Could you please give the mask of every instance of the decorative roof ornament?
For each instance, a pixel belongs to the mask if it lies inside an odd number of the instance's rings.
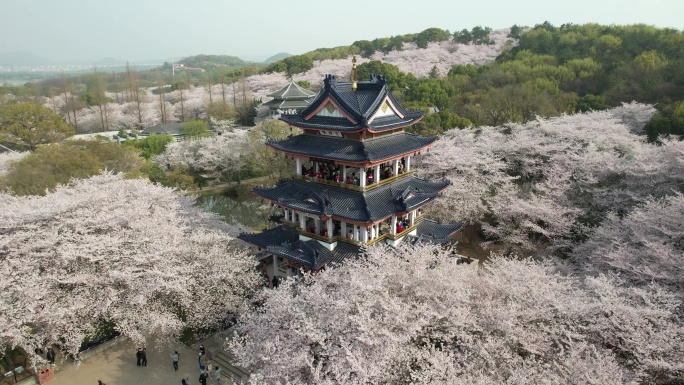
[[[356,58],[353,54],[352,63],[351,79],[352,85],[352,90],[355,91],[357,90],[357,77],[356,62]]]

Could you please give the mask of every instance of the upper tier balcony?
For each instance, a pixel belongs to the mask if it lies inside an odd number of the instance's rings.
[[[393,181],[413,174],[413,170],[411,170],[411,155],[406,156],[370,167],[355,167],[344,165],[340,165],[330,161],[318,161],[314,160],[310,161],[309,167],[304,166],[301,158],[296,158],[296,178],[329,185],[360,191],[368,191],[387,184]]]

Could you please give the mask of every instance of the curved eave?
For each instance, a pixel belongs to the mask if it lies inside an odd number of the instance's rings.
[[[300,205],[292,205],[285,201],[281,201],[259,194],[256,188],[252,193],[278,206],[299,212],[317,216],[322,219],[332,218],[336,220],[361,226],[368,226],[379,223],[388,219],[394,215],[403,214],[423,207],[439,197],[439,194],[452,183],[445,181],[432,193],[424,193],[417,197],[409,200],[403,209],[397,209],[387,214],[373,218],[368,211],[368,220],[361,220],[343,216],[334,212],[330,214],[322,211],[313,207],[303,207]],[[366,194],[374,191],[360,192],[367,200]],[[416,199],[421,199],[416,202],[411,202]],[[307,182],[311,184],[316,182]],[[326,184],[325,187],[331,187]],[[431,182],[437,184],[439,183]]]
[[[326,138],[319,136],[313,136],[310,138],[300,138],[299,136],[279,141],[270,141],[265,144],[277,151],[293,157],[310,157],[335,161],[338,164],[369,167],[420,152],[434,144],[438,138],[436,136],[430,137],[419,137],[414,135],[403,133],[396,134],[369,140],[362,142],[338,139]],[[398,148],[397,143],[393,143],[391,139],[396,138],[406,144],[406,141],[417,140],[413,138],[421,138],[422,143],[413,143],[414,147],[407,148],[403,151],[383,156],[372,156],[386,151],[378,150],[377,146],[389,148]],[[335,156],[329,148],[340,145],[341,149],[351,145],[359,146],[348,151],[363,153],[367,155],[363,158],[351,159],[349,155],[344,153]],[[300,149],[296,148],[305,139],[314,143],[310,144],[315,148],[323,148],[324,150],[319,152],[305,148]],[[288,142],[300,139],[299,143]]]
[[[421,114],[419,117],[413,118],[407,122],[395,126],[389,125],[386,127],[378,126],[373,124],[368,127],[366,127],[370,133],[378,133],[383,132],[394,129],[404,129],[418,123],[420,121],[424,118],[424,114]]]
[[[342,128],[331,125],[313,122],[292,120],[291,117],[298,117],[298,115],[286,114],[282,114],[279,119],[284,122],[292,126],[302,129],[324,130],[345,133],[359,133],[365,130],[371,133],[379,133],[391,130],[405,129],[419,122],[424,118],[423,114],[417,117],[384,126],[377,125],[373,124],[369,125],[357,124],[350,127],[344,127]]]

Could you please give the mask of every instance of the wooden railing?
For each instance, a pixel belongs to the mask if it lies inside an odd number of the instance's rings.
[[[364,245],[364,242],[358,241],[341,236],[326,237],[297,228],[296,230],[300,235],[314,239],[320,240],[329,243],[340,241],[360,246]],[[384,233],[379,236],[365,243],[365,245],[369,246],[389,237],[392,234]]]
[[[372,184],[368,184],[364,187],[354,184],[347,183],[343,181],[341,182],[337,182],[321,178],[305,176],[306,175],[295,175],[294,177],[298,179],[304,180],[327,185],[344,188],[346,189],[365,192],[388,184],[396,180],[412,175],[415,171],[411,170],[410,171],[381,180]]]
[[[413,222],[416,224],[405,229],[401,232],[397,234],[388,234],[388,238],[395,240],[402,237],[406,235],[417,228],[418,224],[417,222]]]

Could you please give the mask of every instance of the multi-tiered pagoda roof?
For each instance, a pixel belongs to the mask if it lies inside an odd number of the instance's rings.
[[[392,95],[383,77],[373,76],[367,82],[339,82],[335,76],[327,75],[323,88],[307,108],[297,114],[283,114],[280,119],[302,130],[302,134],[278,141],[268,142],[269,146],[295,159],[295,178],[279,181],[275,186],[255,188],[253,192],[283,209],[280,226],[257,233],[240,235],[241,239],[257,246],[273,257],[273,274],[281,273],[289,268],[306,268],[315,270],[358,254],[360,247],[384,241],[394,246],[402,241],[444,243],[464,224],[442,224],[424,219],[422,209],[431,202],[449,185],[448,181],[432,182],[415,177],[411,168],[411,158],[425,150],[436,141],[437,137],[422,137],[404,132],[404,128],[416,123],[424,117],[422,112],[405,110]]]
[[[355,91],[353,87],[353,82],[339,82],[334,75],[327,75],[324,81],[324,87],[311,104],[299,114],[293,115],[284,115],[280,118],[287,123],[297,127],[344,132],[358,132],[364,130],[375,133],[406,127],[418,122],[425,115],[420,111],[408,111],[402,108],[389,90],[383,77],[372,75],[370,82],[358,82]]]

